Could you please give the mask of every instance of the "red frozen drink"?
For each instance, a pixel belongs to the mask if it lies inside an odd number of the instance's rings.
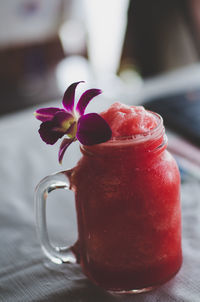
[[[97,284],[109,290],[116,291],[132,291],[138,292],[148,290],[157,286],[170,279],[179,270],[182,261],[181,240],[180,177],[176,162],[166,149],[167,141],[161,117],[154,113],[147,111],[141,106],[128,106],[116,103],[101,115],[111,127],[113,136],[108,142],[92,146],[81,146],[83,155],[77,166],[73,170],[71,177],[71,185],[75,192],[78,223],[79,239],[78,241],[81,265],[86,275]]]

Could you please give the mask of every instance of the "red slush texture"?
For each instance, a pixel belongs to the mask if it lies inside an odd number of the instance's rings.
[[[143,106],[130,106],[126,105],[116,102],[106,111],[101,113],[101,115],[107,122],[111,128],[113,137],[124,137],[139,134],[143,134],[156,127],[157,126],[157,122],[154,116],[149,112],[145,110]]]
[[[179,269],[182,261],[181,246],[181,216],[179,190],[180,180],[177,166],[172,156],[161,148],[157,153],[153,152],[147,155],[143,151],[147,144],[145,140],[137,146],[131,142],[125,145],[120,143],[109,148],[101,146],[86,148],[72,176],[72,181],[76,194],[76,203],[78,219],[80,261],[86,275],[95,283],[107,289],[114,290],[127,290],[144,288],[161,284],[170,279]],[[157,122],[148,116],[148,123],[155,126]],[[110,114],[103,113],[108,122]],[[101,148],[100,155],[95,151]],[[128,129],[121,123],[121,128]],[[112,130],[114,124],[110,123]],[[139,114],[137,116],[139,125]],[[137,129],[142,128],[138,125]]]

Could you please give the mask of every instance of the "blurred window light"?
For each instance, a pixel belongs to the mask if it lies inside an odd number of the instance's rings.
[[[97,75],[104,74],[105,72],[115,74],[118,68],[119,63],[121,55],[122,48],[127,22],[127,12],[128,8],[129,0],[88,0],[84,0],[85,12],[85,16],[87,31],[87,36],[88,40],[87,42],[89,58],[94,72]]]
[[[80,21],[71,19],[62,24],[59,30],[59,36],[64,50],[66,54],[76,54],[83,53],[85,50],[85,32],[83,24]]]

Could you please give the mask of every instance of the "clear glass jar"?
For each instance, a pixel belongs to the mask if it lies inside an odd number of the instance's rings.
[[[144,291],[163,283],[169,279],[179,270],[182,261],[181,240],[180,178],[179,171],[172,155],[166,150],[167,140],[161,116],[155,115],[159,120],[158,126],[146,135],[138,135],[134,137],[114,140],[95,146],[80,147],[83,155],[71,176],[71,183],[76,195],[76,204],[78,219],[80,261],[86,275],[97,284],[107,289],[117,291]]]
[[[38,232],[43,250],[50,259],[56,263],[67,262],[73,263],[79,261],[85,274],[95,283],[107,290],[124,293],[130,292],[137,293],[153,289],[171,278],[180,268],[182,261],[181,238],[180,176],[177,165],[171,154],[166,150],[167,140],[161,116],[154,114],[158,120],[158,126],[144,135],[122,138],[93,146],[80,146],[83,156],[73,169],[51,175],[42,180],[36,189],[36,212]],[[64,249],[52,246],[49,241],[46,223],[45,206],[48,193],[59,188],[72,189],[75,193],[78,228],[78,241],[73,247]]]

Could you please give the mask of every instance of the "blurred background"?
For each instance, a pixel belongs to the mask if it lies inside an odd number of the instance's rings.
[[[198,64],[200,56],[200,2],[196,0],[175,0],[171,1],[161,0],[108,0],[8,0],[0,2],[0,115],[2,115],[45,102],[60,98],[68,84],[76,80],[84,79],[89,83],[104,89],[108,94],[126,92],[128,97],[141,90],[143,81],[161,74],[194,64]]]

